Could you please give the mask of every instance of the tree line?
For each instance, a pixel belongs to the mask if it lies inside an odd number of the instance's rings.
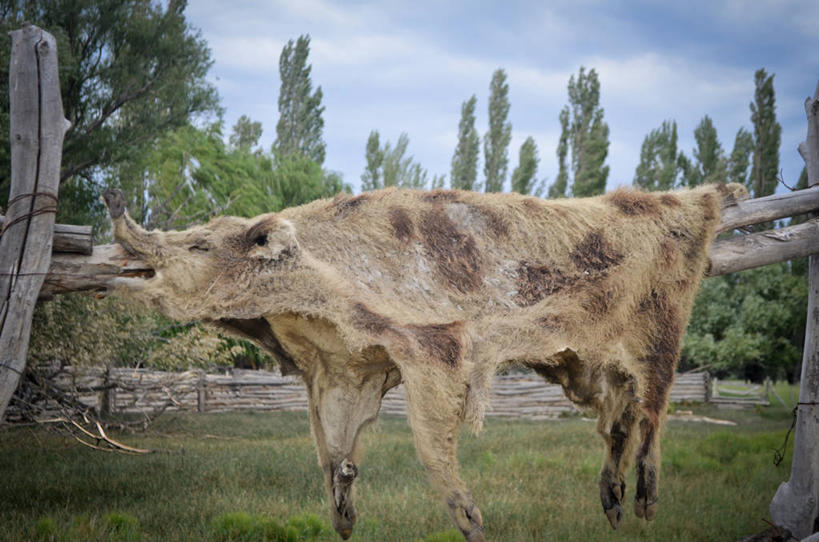
[[[134,218],[148,228],[180,228],[219,213],[249,216],[352,190],[339,173],[325,168],[323,89],[313,84],[309,60],[310,38],[304,34],[284,45],[279,60],[280,82],[275,140],[269,151],[258,147],[263,125],[243,114],[232,128],[226,140],[219,95],[205,77],[213,63],[205,39],[185,20],[185,0],[154,4],[151,0],[6,0],[0,3],[0,29],[5,33],[31,20],[57,37],[64,110],[72,126],[65,138],[58,221],[95,224],[102,237],[108,225],[98,195],[104,187],[118,186],[127,193]],[[550,185],[538,177],[539,151],[533,137],[527,137],[519,149],[517,165],[510,171],[509,149],[512,131],[507,73],[499,68],[492,75],[489,87],[487,132],[481,135],[476,128],[476,94],[461,103],[457,141],[448,175],[431,175],[409,152],[409,136],[403,132],[396,142],[382,141],[377,128],[371,131],[365,145],[366,166],[361,176],[362,191],[391,186],[415,188],[448,187],[497,193],[506,189],[550,198],[591,196],[604,193],[608,177],[609,128],[600,105],[601,85],[596,70],[583,67],[567,81],[567,103],[559,112],[558,170]],[[798,372],[807,291],[804,262],[793,262],[705,281],[682,351],[685,366],[705,365],[732,374],[794,377]],[[781,129],[777,121],[773,75],[760,68],[755,74],[750,112],[751,129],[739,128],[729,154],[721,145],[713,120],[706,114],[694,130],[695,146],[689,155],[679,147],[677,122],[669,118],[644,137],[632,184],[642,190],[664,190],[715,182],[741,182],[757,197],[773,193],[777,183]],[[0,41],[0,124],[8,125],[8,78],[9,40]],[[0,208],[8,198],[10,163],[8,129],[0,131]],[[161,334],[151,333],[162,342],[174,327],[163,322]],[[79,305],[73,300],[65,309],[76,314]],[[808,182],[804,170],[798,186]],[[246,347],[243,355],[259,357]]]

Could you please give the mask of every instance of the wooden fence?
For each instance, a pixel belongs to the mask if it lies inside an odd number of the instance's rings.
[[[110,414],[125,414],[154,413],[164,410],[185,410],[205,412],[220,412],[238,410],[307,410],[307,393],[300,378],[267,371],[233,370],[228,373],[215,374],[197,370],[175,373],[143,369],[105,368],[65,368],[52,371],[48,384],[75,395],[76,399],[93,409]],[[565,396],[560,386],[549,384],[533,373],[513,373],[495,376],[489,416],[541,419],[557,417],[564,413],[576,412],[576,408]],[[710,396],[710,381],[707,373],[678,374],[671,392],[671,402],[706,402]],[[403,386],[398,386],[387,393],[382,402],[382,414],[406,415],[406,400]],[[7,421],[20,420],[20,413],[13,401],[6,413]],[[37,405],[44,415],[57,414],[57,405],[48,403]]]

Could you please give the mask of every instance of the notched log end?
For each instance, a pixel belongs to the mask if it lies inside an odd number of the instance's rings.
[[[102,196],[104,201],[108,209],[111,219],[115,220],[121,217],[124,213],[126,209],[126,205],[124,195],[120,189],[107,189]]]

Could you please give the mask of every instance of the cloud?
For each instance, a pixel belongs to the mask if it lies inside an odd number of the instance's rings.
[[[804,132],[800,101],[814,88],[801,89],[804,73],[819,74],[819,65],[813,57],[785,54],[788,43],[808,43],[807,51],[819,45],[812,15],[806,2],[773,0],[710,2],[695,2],[694,7],[632,0],[626,3],[557,1],[535,6],[528,4],[421,3],[379,2],[336,3],[323,0],[277,1],[268,3],[236,2],[227,16],[222,3],[194,2],[187,9],[193,25],[201,27],[216,60],[212,73],[225,102],[227,127],[242,113],[264,123],[263,145],[268,148],[274,138],[279,54],[287,40],[310,33],[313,83],[324,90],[327,167],[343,171],[348,182],[356,184],[364,163],[364,146],[370,129],[378,129],[384,138],[394,141],[402,131],[410,134],[410,152],[432,173],[448,173],[462,102],[474,94],[478,97],[477,126],[481,135],[486,131],[489,84],[493,70],[502,66],[509,77],[513,141],[509,151],[511,172],[517,162],[518,147],[528,135],[535,137],[541,158],[540,176],[554,177],[556,170],[555,150],[559,133],[558,113],[567,101],[567,80],[582,64],[600,73],[602,103],[611,131],[610,161],[612,182],[628,182],[633,175],[643,137],[665,119],[677,119],[681,146],[690,155],[694,128],[705,113],[713,118],[726,151],[730,151],[737,128],[750,128],[748,105],[753,95],[753,73],[761,64],[776,72],[778,114],[783,126],[783,168],[787,171],[798,167],[785,159],[788,136]]]

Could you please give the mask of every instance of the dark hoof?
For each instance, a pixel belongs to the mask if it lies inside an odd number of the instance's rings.
[[[610,524],[613,529],[617,529],[622,519],[622,510],[621,503],[625,494],[625,481],[613,480],[614,476],[607,468],[601,475],[600,484],[600,492],[601,504]]]
[[[622,518],[622,507],[618,504],[612,508],[604,511],[612,528],[616,530],[618,528]]]
[[[103,194],[103,198],[109,211],[109,213],[112,219],[116,219],[122,216],[125,212],[126,206],[124,195],[120,189],[108,189]]]
[[[647,521],[651,521],[655,519],[657,510],[657,501],[648,501],[644,498],[637,498],[635,501],[635,514],[637,517],[646,519]]]

